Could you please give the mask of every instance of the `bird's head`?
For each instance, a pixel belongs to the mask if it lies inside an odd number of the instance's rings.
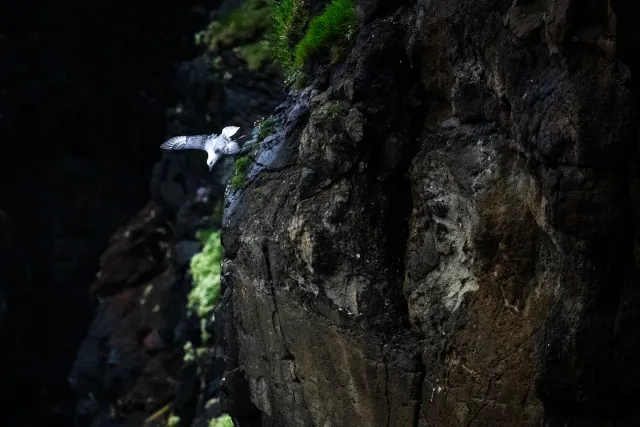
[[[219,156],[215,154],[208,156],[207,162],[207,166],[208,166],[210,171],[211,171]]]

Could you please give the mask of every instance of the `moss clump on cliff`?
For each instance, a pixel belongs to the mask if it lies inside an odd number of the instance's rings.
[[[247,63],[248,68],[253,71],[258,70],[272,58],[272,54],[269,41],[265,39],[266,31],[270,26],[272,11],[271,0],[245,0],[234,10],[221,19],[211,22],[206,29],[196,34],[195,39],[196,45],[205,45],[210,52],[217,54],[222,50],[233,48],[233,52]],[[223,60],[219,55],[214,58],[214,68],[221,69]]]
[[[341,104],[338,102],[328,102],[321,107],[325,116],[330,119],[334,119],[338,118],[343,111]]]
[[[250,158],[247,156],[236,157],[234,171],[231,180],[231,184],[232,188],[236,189],[243,188],[246,182],[246,178],[248,170],[250,163]]]
[[[243,188],[246,184],[246,180],[250,164],[252,160],[255,156],[259,148],[259,143],[272,133],[277,123],[277,119],[273,116],[269,116],[268,118],[259,120],[254,123],[254,127],[252,131],[252,136],[255,140],[251,144],[253,147],[247,155],[236,157],[234,171],[230,181],[232,188],[237,189]]]
[[[274,116],[270,116],[264,120],[264,118],[256,122],[256,123],[257,141],[261,141],[271,134],[275,127],[277,120]]]
[[[167,422],[167,427],[176,427],[179,425],[180,421],[180,417],[171,414],[168,419]]]
[[[210,420],[208,424],[208,427],[234,427],[233,422],[230,416],[226,414],[225,414],[221,416]]]
[[[236,53],[245,60],[249,69],[253,71],[259,70],[263,64],[271,58],[271,54],[268,40],[260,40],[260,41],[242,46],[237,48]]]
[[[220,297],[220,281],[221,263],[223,255],[223,249],[220,238],[220,232],[216,230],[209,230],[207,231],[200,231],[198,237],[203,242],[203,247],[202,251],[192,257],[190,264],[191,273],[193,278],[193,286],[188,296],[188,308],[194,311],[201,318],[207,317],[214,309]]]
[[[332,0],[323,13],[313,18],[310,22],[307,30],[303,38],[297,45],[295,49],[295,61],[298,66],[302,66],[305,60],[323,53],[329,53],[332,64],[337,62],[342,58],[347,47],[357,30],[357,20],[354,0]]]
[[[221,48],[226,48],[240,45],[255,39],[268,28],[271,17],[271,7],[268,1],[264,0],[246,0],[236,9],[220,20],[212,21],[207,28],[196,35],[196,44],[201,45],[206,45],[210,51],[215,51]]]
[[[195,361],[195,355],[193,345],[190,341],[188,341],[184,344],[183,349],[183,361],[186,362],[190,362]]]

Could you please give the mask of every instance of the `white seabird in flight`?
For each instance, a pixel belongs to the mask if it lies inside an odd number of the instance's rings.
[[[181,136],[176,136],[169,139],[159,147],[166,150],[202,149],[208,153],[207,164],[210,170],[219,158],[226,155],[235,155],[241,150],[237,142],[230,139],[239,129],[239,127],[233,126],[228,126],[223,129],[220,135],[215,134],[207,135]]]

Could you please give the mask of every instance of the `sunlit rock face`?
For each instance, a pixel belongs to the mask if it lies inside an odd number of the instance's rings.
[[[608,1],[499,2],[442,0],[395,3],[359,2],[360,32],[345,61],[329,71],[321,63],[309,68],[309,87],[292,93],[277,115],[278,124],[257,153],[261,163],[250,168],[247,188],[230,193],[223,223],[225,295],[217,316],[233,322],[225,326],[227,373],[222,383],[223,405],[243,426],[531,426],[636,425],[639,415],[620,404],[638,398],[639,373],[634,362],[640,348],[637,327],[636,245],[638,202],[636,87],[631,77],[638,66],[634,52],[638,45],[630,16],[639,16],[636,7]]]

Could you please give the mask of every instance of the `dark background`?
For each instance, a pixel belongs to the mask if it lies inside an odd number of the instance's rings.
[[[175,73],[178,63],[197,54],[192,35],[207,24],[207,16],[192,9],[200,3],[193,1],[152,2],[148,1],[66,2],[5,1],[0,4],[0,222],[0,426],[72,426],[74,402],[66,380],[77,349],[91,319],[95,303],[87,292],[110,234],[147,202],[151,167],[160,157],[159,145],[166,136],[166,110],[176,105]]]

